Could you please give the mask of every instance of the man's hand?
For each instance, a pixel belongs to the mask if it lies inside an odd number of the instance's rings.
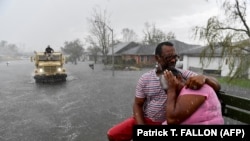
[[[197,76],[193,76],[189,78],[186,82],[186,87],[192,89],[196,90],[201,88],[206,82],[207,77],[204,75],[195,75]]]
[[[178,84],[179,82],[176,77],[177,76],[174,76],[172,72],[167,70],[165,71],[164,72],[164,76],[167,81],[168,89],[171,89],[176,90],[178,88]]]
[[[221,89],[221,87],[219,83],[216,78],[210,76],[202,75],[195,75],[197,76],[193,76],[188,79],[186,83],[186,87],[192,89],[197,90],[195,89],[200,89],[205,83],[212,87],[216,93],[217,92]]]

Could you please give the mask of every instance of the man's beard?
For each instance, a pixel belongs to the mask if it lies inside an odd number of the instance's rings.
[[[176,64],[176,62],[174,63],[169,63],[163,66],[163,71],[168,69],[175,68]]]

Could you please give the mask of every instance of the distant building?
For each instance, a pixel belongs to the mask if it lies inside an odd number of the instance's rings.
[[[195,45],[189,44],[176,40],[170,40],[174,45],[176,49],[176,52],[180,55],[180,59],[177,63],[177,67],[185,69],[193,70],[194,71],[203,74],[210,74],[220,76],[228,76],[229,70],[229,63],[227,62],[227,58],[222,58],[221,55],[221,51],[223,51],[219,48],[216,50],[210,63],[208,63],[208,58],[207,60],[205,56],[205,62],[206,66],[203,66],[201,61],[200,58],[201,54],[205,47],[206,46]],[[117,64],[120,61],[125,62],[125,65],[130,65],[130,63],[134,63],[136,66],[143,67],[154,67],[155,63],[155,49],[157,45],[143,45],[138,43],[132,42],[127,42],[125,43],[120,43],[115,45],[114,48],[114,59]],[[111,61],[112,57],[112,50],[110,49],[107,55],[109,61]],[[250,70],[246,70],[246,75],[250,80]],[[98,58],[102,59],[102,54],[98,54]],[[91,61],[91,57],[90,55],[90,59]],[[235,66],[236,70],[237,66]]]

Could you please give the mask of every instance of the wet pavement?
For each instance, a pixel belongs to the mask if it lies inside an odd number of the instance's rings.
[[[139,78],[147,69],[140,71],[115,71],[115,77],[112,76],[112,71],[108,70],[103,70],[104,66],[96,63],[94,71],[89,66],[90,62],[80,62],[76,65],[72,64],[66,64],[65,66],[68,72],[67,82],[63,83],[36,84],[32,76],[34,65],[30,60],[11,61],[8,66],[4,62],[0,63],[0,141],[107,141],[106,136],[106,131],[113,125],[132,115],[132,104],[134,96],[136,83]],[[237,124],[237,122],[232,122],[229,120],[226,124]]]

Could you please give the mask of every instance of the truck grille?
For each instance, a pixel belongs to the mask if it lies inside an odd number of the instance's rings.
[[[44,67],[44,72],[48,73],[52,73],[56,72],[56,67],[54,66],[48,66]]]

